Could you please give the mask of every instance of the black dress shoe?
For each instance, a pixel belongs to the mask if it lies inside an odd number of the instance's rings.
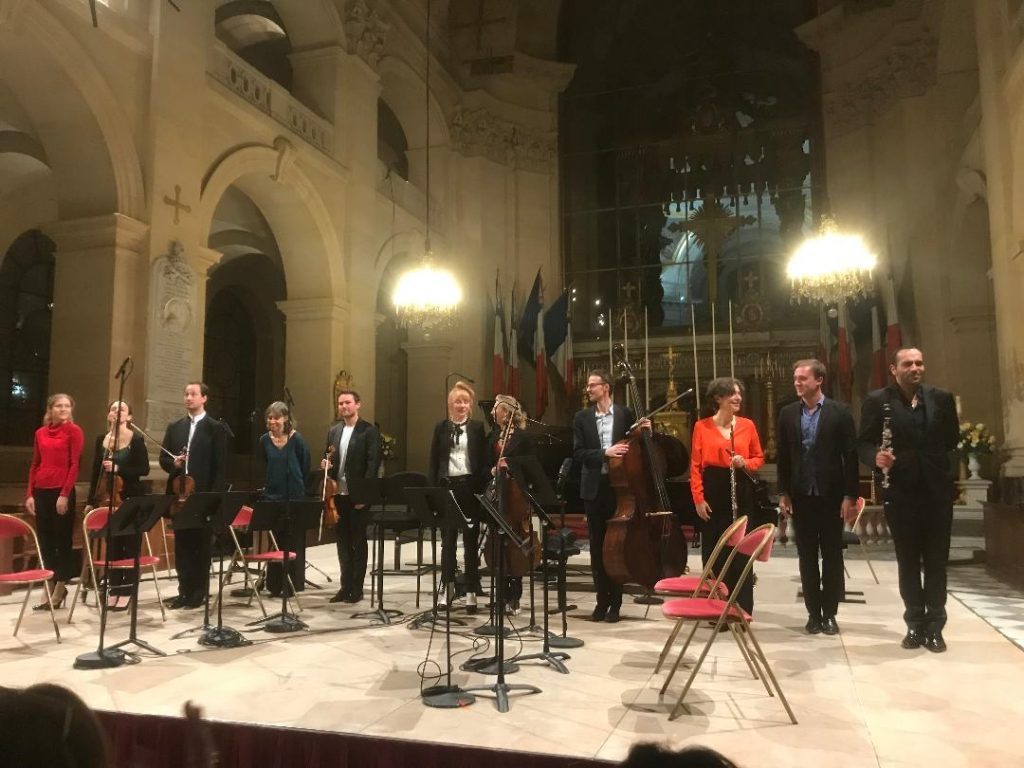
[[[180,596],[175,596],[175,597],[167,599],[164,602],[165,606],[169,609],[175,610],[184,607],[184,598]]]
[[[835,635],[839,633],[839,628],[834,616],[825,616],[821,623],[822,631],[827,635]]]
[[[180,607],[186,609],[196,609],[204,607],[206,600],[204,596],[183,601]]]
[[[947,650],[946,644],[942,636],[941,632],[933,632],[926,639],[923,644],[926,649],[934,653],[941,653]]]
[[[364,599],[364,594],[360,590],[360,592],[348,594],[344,599],[343,602],[352,604],[360,602]]]
[[[805,629],[807,633],[813,635],[821,633],[823,631],[823,627],[821,619],[815,616],[810,616],[805,625]]]
[[[617,606],[611,606],[608,610],[606,616],[604,620],[607,623],[616,623],[620,621],[620,608]]]
[[[339,589],[335,595],[329,599],[329,603],[335,603],[348,602],[349,592],[344,589]]]
[[[597,605],[591,615],[591,619],[596,622],[604,621],[609,610],[608,606],[602,605]]]
[[[908,650],[920,648],[925,642],[925,637],[922,632],[916,629],[909,629],[901,642],[901,647]]]

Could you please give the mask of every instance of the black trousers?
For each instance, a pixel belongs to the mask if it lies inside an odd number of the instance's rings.
[[[794,494],[792,498],[793,512],[792,517],[799,561],[799,569],[805,606],[809,615],[817,618],[834,617],[845,592],[845,586],[842,541],[843,520],[841,514],[842,496],[806,496]],[[822,565],[819,572],[819,552]]]
[[[362,595],[367,566],[369,546],[367,532],[371,511],[368,506],[357,510],[348,495],[336,495],[335,499],[339,520],[337,526],[337,549],[340,567],[341,591],[353,595]]]
[[[603,559],[603,547],[608,521],[614,516],[616,509],[616,497],[606,474],[601,476],[597,496],[591,500],[584,500],[589,536],[592,574],[598,607],[620,608],[622,601],[622,586],[612,581],[605,570]]]
[[[134,568],[119,568],[109,570],[107,574],[109,589],[109,594],[121,596],[128,596],[132,593],[134,584],[138,579],[138,571]],[[140,538],[133,535],[127,536],[118,536],[110,538],[110,546],[108,556],[109,560],[131,559],[135,557],[141,547]]]
[[[280,549],[295,553],[295,559],[288,562],[284,569],[279,563],[268,563],[267,569],[266,586],[268,590],[276,596],[286,589],[290,592],[290,588],[287,584],[283,574],[286,568],[296,591],[304,591],[305,583],[306,549],[306,530],[289,531],[286,536],[284,528],[277,528],[272,531]]]
[[[72,540],[75,516],[75,493],[73,488],[68,498],[68,510],[63,516],[56,512],[56,503],[62,489],[34,489],[33,494],[36,513],[36,529],[39,541],[40,557],[45,568],[54,571],[54,581],[66,582],[76,577]]]
[[[449,486],[464,516],[472,520],[471,524],[461,526],[464,548],[465,574],[466,592],[480,592],[481,588],[479,573],[479,540],[481,527],[480,520],[479,505],[473,493],[471,482],[468,478],[455,477],[448,480]],[[444,583],[452,583],[455,579],[458,529],[450,529],[446,527],[442,531],[442,575]]]
[[[704,468],[702,475],[705,499],[711,508],[710,519],[702,523],[701,532],[702,565],[706,566],[712,552],[721,536],[733,521],[729,469],[720,467],[710,466]],[[737,553],[723,579],[732,594],[744,569],[749,561],[748,557]],[[737,604],[752,615],[754,602],[753,597],[753,573],[751,573],[737,595]],[[752,499],[745,491],[745,483],[738,485],[737,515],[749,515],[752,509]],[[720,562],[724,563],[731,549],[727,547],[720,556]]]
[[[174,538],[175,564],[178,580],[178,594],[184,600],[191,603],[199,603],[206,599],[209,589],[209,581],[212,547],[212,537],[209,529],[200,527],[192,529],[176,530]]]
[[[885,513],[894,542],[897,557],[899,589],[904,605],[904,619],[908,627],[927,633],[941,631],[946,622],[947,574],[946,570],[951,537],[952,505],[950,501],[937,501],[925,492],[917,499],[885,503]]]

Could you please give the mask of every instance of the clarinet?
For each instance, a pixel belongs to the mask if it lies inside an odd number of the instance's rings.
[[[736,469],[732,460],[735,456],[735,446],[734,433],[735,417],[733,421],[730,425],[730,466],[729,464],[730,476],[731,510],[733,522],[737,517],[738,508],[737,495],[737,490]]]
[[[892,432],[891,423],[892,415],[891,406],[888,402],[883,405],[883,420],[880,450],[885,451],[891,451],[892,447]],[[881,487],[887,490],[890,486],[890,468],[886,467],[882,469],[882,478]]]

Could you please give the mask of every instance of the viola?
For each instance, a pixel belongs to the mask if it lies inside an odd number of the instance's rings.
[[[323,521],[330,525],[335,525],[339,522],[339,517],[335,499],[338,492],[337,482],[329,475],[329,468],[324,470],[324,475],[321,500],[323,504]],[[330,461],[335,451],[335,446],[329,445],[326,450],[324,458]]]
[[[115,509],[120,506],[123,498],[123,490],[124,482],[122,477],[118,474],[105,471],[101,469],[96,488],[94,502],[96,507],[105,506]],[[104,451],[104,460],[112,461],[113,453],[108,446]]]
[[[608,522],[603,549],[604,564],[609,577],[618,584],[635,583],[651,590],[660,578],[682,574],[686,563],[686,545],[682,530],[673,513],[665,481],[666,473],[671,469],[671,475],[682,474],[685,469],[669,467],[666,449],[672,438],[646,429],[636,429],[623,441],[630,447],[625,456],[609,459],[609,480],[616,494],[616,513]],[[618,366],[627,378],[632,399],[636,405],[638,420],[647,417],[634,374],[620,346],[616,345],[615,350]]]
[[[185,473],[175,476],[171,482],[172,494],[177,498],[170,504],[169,516],[173,518],[183,506],[189,496],[195,492],[195,478]],[[187,461],[188,448],[186,446],[181,453]]]

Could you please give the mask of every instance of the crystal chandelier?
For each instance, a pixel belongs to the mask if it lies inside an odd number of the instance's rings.
[[[806,240],[792,256],[787,266],[787,275],[791,282],[794,300],[798,302],[805,300],[827,304],[837,304],[844,301],[868,295],[872,290],[872,272],[878,259],[867,247],[861,237],[840,233],[833,218],[827,215],[823,217],[819,234]]]
[[[425,45],[426,49],[425,102],[425,232],[425,242],[424,255],[420,263],[400,276],[392,296],[398,325],[405,328],[419,327],[425,332],[447,328],[454,324],[462,294],[461,288],[452,273],[436,266],[430,242],[430,60],[431,56],[430,35],[431,1],[427,0]]]

